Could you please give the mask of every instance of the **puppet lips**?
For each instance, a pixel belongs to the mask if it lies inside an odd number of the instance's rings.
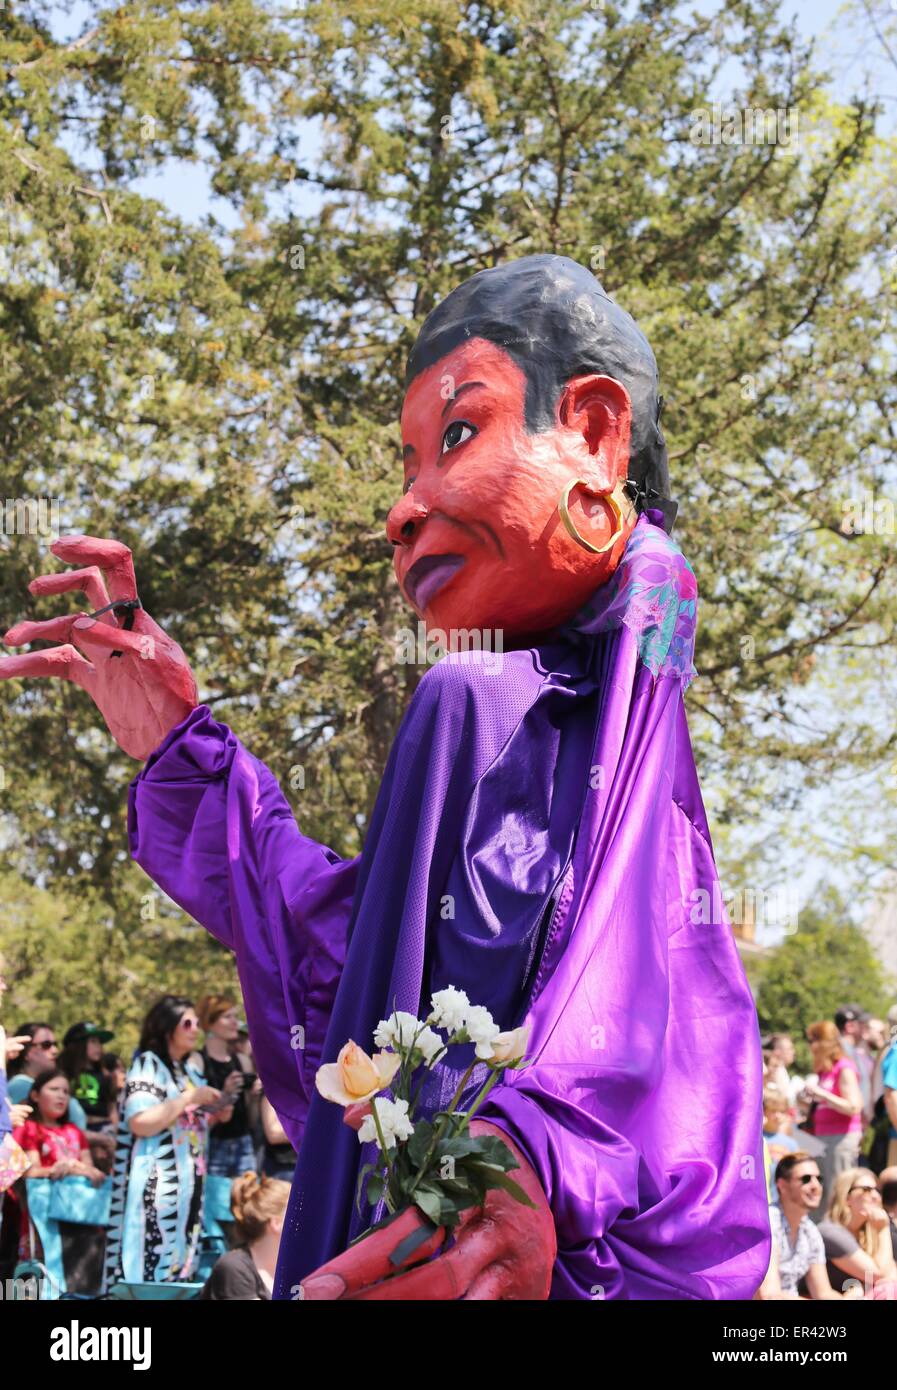
[[[404,587],[414,606],[421,610],[425,609],[438,590],[442,588],[452,576],[465,563],[464,556],[447,554],[448,555],[427,555],[418,560],[412,565],[405,578]]]

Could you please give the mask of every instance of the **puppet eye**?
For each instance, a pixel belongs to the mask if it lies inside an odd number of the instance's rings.
[[[416,480],[415,476],[413,475],[407,478],[403,487],[403,495],[410,491],[411,488]]]
[[[456,419],[447,428],[443,437],[442,454],[464,442],[477,433],[476,428],[466,421]]]

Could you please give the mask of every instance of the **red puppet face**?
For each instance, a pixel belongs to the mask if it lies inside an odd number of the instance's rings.
[[[614,571],[636,519],[620,485],[628,468],[631,407],[627,390],[612,378],[595,374],[573,378],[561,392],[555,428],[529,435],[524,416],[526,377],[508,353],[485,339],[471,339],[419,374],[408,388],[402,414],[406,489],[387,517],[387,536],[394,546],[394,566],[402,592],[430,630],[502,630],[506,640],[545,633],[570,618]],[[603,546],[619,527],[607,494],[613,490],[623,512],[623,533],[607,554],[593,554],[575,541],[562,523],[558,504],[568,482],[582,480],[569,496],[569,514],[579,534],[594,546]]]

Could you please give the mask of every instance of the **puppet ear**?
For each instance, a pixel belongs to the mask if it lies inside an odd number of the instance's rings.
[[[625,478],[628,470],[632,408],[628,391],[619,381],[606,375],[589,374],[571,378],[564,387],[558,406],[559,423],[561,427],[575,431],[585,442],[589,458],[581,469],[584,481],[597,492],[609,492],[620,478]]]

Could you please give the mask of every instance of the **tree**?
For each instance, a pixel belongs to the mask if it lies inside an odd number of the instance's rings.
[[[838,894],[831,889],[819,893],[816,905],[805,909],[801,914],[798,932],[786,939],[765,962],[760,973],[757,1000],[761,1031],[790,1033],[795,1041],[798,1067],[811,1070],[810,1052],[805,1042],[806,1028],[814,1022],[833,1019],[836,1010],[855,1001],[874,1015],[884,1016],[893,999],[894,981],[888,980],[866,937],[852,922]]]
[[[180,993],[197,1001],[206,992],[235,993],[238,989],[232,956],[151,887],[141,899],[115,913],[97,892],[57,894],[6,872],[0,874],[0,961],[9,991],[3,1002],[3,1020],[8,1032],[26,1020],[47,1019],[61,1038],[68,1025],[88,1019],[112,1030],[115,1036],[111,1046],[127,1060],[138,1041],[138,1025],[150,1004],[164,992]]]
[[[713,15],[688,14],[676,0],[643,0],[633,8],[524,0],[312,0],[298,8],[246,0],[201,5],[141,0],[115,10],[98,4],[76,39],[53,37],[50,5],[37,0],[0,9],[0,201],[6,257],[0,287],[0,454],[4,499],[60,498],[62,529],[114,535],[134,547],[143,602],[193,658],[204,698],[279,775],[306,832],[351,855],[359,849],[390,741],[421,670],[397,659],[397,637],[410,620],[396,590],[382,524],[401,481],[397,426],[404,359],[425,313],[461,278],[512,255],[555,250],[585,261],[643,325],[661,363],[680,537],[701,583],[700,676],[689,697],[699,757],[722,829],[757,820],[848,765],[878,779],[893,757],[894,547],[887,534],[843,529],[846,502],[869,491],[877,504],[892,472],[894,144],[877,130],[878,107],[862,98],[840,105],[773,1],[726,3]],[[11,867],[63,895],[89,887],[117,913],[146,887],[127,859],[122,808],[133,766],[110,745],[81,691],[26,684],[3,692],[0,796]],[[712,117],[720,70],[735,71],[734,107],[800,115],[798,140],[701,141],[702,111]],[[194,161],[227,211],[192,226],[139,191],[138,180],[175,160]],[[35,525],[6,527],[0,600],[9,620],[22,615],[27,579],[47,567],[46,539]],[[867,715],[852,708],[844,679],[875,681],[876,707]],[[67,601],[42,599],[32,616],[58,614]]]

